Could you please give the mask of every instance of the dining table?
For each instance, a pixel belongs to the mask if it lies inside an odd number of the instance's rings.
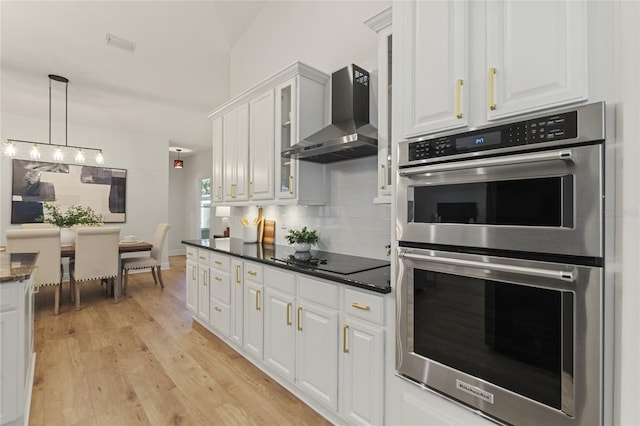
[[[134,241],[130,242],[124,241],[119,241],[119,262],[121,263],[123,254],[129,253],[150,251],[153,246],[151,243],[144,241]],[[122,269],[119,265],[117,278],[114,287],[114,302],[118,303],[122,295]],[[61,257],[71,258],[75,256],[75,244],[65,246],[61,246]]]

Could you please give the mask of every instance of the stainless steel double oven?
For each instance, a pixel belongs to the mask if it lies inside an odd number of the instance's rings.
[[[398,247],[397,300],[397,370],[400,375],[470,407],[499,422],[520,425],[578,425],[603,423],[605,290],[604,275],[604,171],[605,103],[596,103],[457,134],[444,134],[430,139],[399,142],[399,165],[397,185],[397,231]]]

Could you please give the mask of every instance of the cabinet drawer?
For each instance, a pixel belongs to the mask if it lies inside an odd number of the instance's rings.
[[[222,271],[229,272],[230,268],[230,258],[227,256],[221,255],[211,251],[210,256],[211,262],[211,266],[214,268]]]
[[[255,263],[249,262],[244,262],[244,278],[253,282],[258,283],[264,283],[264,268],[260,265]]]
[[[350,289],[345,289],[344,306],[344,312],[349,315],[369,321],[377,324],[384,325],[384,300],[382,297],[368,293],[363,292]]]
[[[229,336],[230,326],[230,309],[229,305],[224,304],[213,298],[210,301],[210,319],[211,325],[225,336]]]
[[[220,271],[212,268],[211,271],[210,289],[210,293],[211,297],[215,297],[221,302],[228,304],[230,303],[230,273]]]
[[[186,246],[186,256],[187,260],[197,261],[197,255],[198,249],[195,248],[190,246]]]
[[[339,291],[337,286],[333,284],[299,275],[298,278],[299,288],[299,296],[310,301],[335,309],[339,309]]]
[[[269,268],[265,268],[265,285],[272,288],[278,289],[289,294],[294,295],[296,294],[296,274],[279,269]]]
[[[197,261],[204,264],[208,264],[209,262],[210,251],[203,249],[198,249],[197,252]]]

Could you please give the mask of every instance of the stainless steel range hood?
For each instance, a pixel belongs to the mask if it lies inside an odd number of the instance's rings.
[[[302,160],[320,163],[327,163],[368,156],[377,155],[377,129],[369,123],[369,89],[371,82],[369,72],[355,65],[351,65],[333,73],[331,80],[331,109],[332,119],[331,124],[282,152],[282,157],[298,158]]]

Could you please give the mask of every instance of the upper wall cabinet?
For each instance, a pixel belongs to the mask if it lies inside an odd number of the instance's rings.
[[[213,182],[214,200],[218,203],[240,205],[259,204],[324,204],[326,189],[324,165],[282,158],[280,152],[325,126],[325,108],[329,76],[302,63],[295,63],[230,101],[208,115],[213,121]]]
[[[488,119],[495,119],[544,108],[556,106],[587,99],[587,23],[586,5],[583,1],[566,0],[549,2],[529,1],[487,1],[487,45]]]
[[[584,1],[572,0],[547,2],[506,0],[484,2],[412,1],[394,2],[394,68],[401,73],[394,82],[394,87],[400,86],[402,114],[398,115],[398,124],[402,126],[401,138],[410,138],[460,127],[482,125],[488,121],[575,102],[587,99],[587,83],[586,6]]]

